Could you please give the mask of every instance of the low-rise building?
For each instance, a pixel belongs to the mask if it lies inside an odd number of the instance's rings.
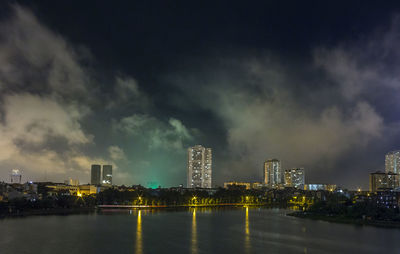
[[[389,208],[395,208],[399,207],[400,195],[400,193],[398,192],[386,190],[387,191],[378,191],[369,196],[370,200],[375,205],[378,207]]]
[[[224,188],[229,189],[227,188],[240,187],[244,187],[246,189],[250,189],[251,187],[251,183],[245,182],[238,182],[233,181],[229,182],[225,182],[224,184]]]
[[[251,187],[254,189],[260,189],[264,187],[264,184],[260,182],[255,182],[251,184]]]
[[[313,191],[320,190],[333,191],[337,189],[337,186],[334,184],[305,184],[304,186],[304,190],[315,190]]]
[[[79,196],[86,195],[97,194],[97,187],[95,185],[91,185],[87,184],[89,185],[81,185],[79,186],[77,195]]]
[[[46,185],[46,187],[50,189],[49,194],[52,195],[62,192],[66,195],[70,195],[77,196],[87,195],[96,194],[98,188],[94,185],[82,185],[76,186],[61,184],[53,184],[51,185]]]

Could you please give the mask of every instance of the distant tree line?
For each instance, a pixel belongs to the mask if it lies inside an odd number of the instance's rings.
[[[54,194],[54,190],[50,192],[45,186],[38,186],[38,199],[15,198],[5,202],[0,202],[0,215],[27,213],[35,211],[83,209],[93,209],[98,205],[132,205],[155,206],[208,206],[226,204],[257,205],[273,205],[286,206],[292,196],[292,192],[274,190],[274,191],[252,189],[247,190],[238,186],[226,189],[220,188],[212,192],[204,190],[176,188],[166,189],[148,189],[143,187],[129,188],[112,188],[106,189],[97,194],[78,196],[72,195],[67,191],[59,191]]]
[[[386,201],[380,202],[380,198],[387,198],[377,195],[356,202],[354,198],[349,198],[344,195],[334,193],[329,195],[326,200],[318,200],[305,211],[307,214],[314,215],[319,215],[360,220],[387,221],[396,221],[400,222],[400,211],[396,199],[393,203],[393,196],[389,196],[390,200]]]

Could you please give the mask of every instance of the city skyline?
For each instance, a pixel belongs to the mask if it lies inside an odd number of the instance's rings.
[[[187,183],[187,148],[199,144],[213,149],[213,183],[222,186],[226,180],[254,182],[263,180],[262,163],[269,158],[277,158],[285,165],[284,169],[303,167],[307,170],[307,183],[333,183],[347,189],[369,189],[369,173],[385,169],[385,154],[400,148],[399,110],[398,96],[400,89],[397,46],[400,41],[400,4],[364,2],[362,8],[356,3],[340,3],[332,4],[294,2],[289,6],[277,3],[258,3],[250,6],[232,3],[229,7],[222,5],[167,4],[125,3],[112,5],[99,1],[94,10],[89,3],[72,3],[33,2],[22,0],[0,2],[0,121],[0,180],[8,181],[10,169],[20,169],[24,179],[39,181],[50,179],[60,182],[70,178],[86,183],[90,182],[91,164],[112,165],[112,184],[138,184],[146,186],[174,186]]]
[[[337,184],[333,183],[311,183],[305,181],[305,171],[303,167],[284,169],[281,165],[281,161],[277,159],[269,159],[264,162],[263,171],[263,178],[261,182],[257,179],[251,182],[242,182],[237,179],[228,183],[225,179],[223,184],[212,184],[212,149],[204,147],[200,145],[196,145],[187,149],[187,182],[186,184],[187,188],[202,188],[227,187],[227,185],[245,185],[247,189],[254,185],[257,189],[262,186],[274,189],[288,187],[292,187],[299,189],[309,190],[310,186],[316,189],[320,188],[332,190],[336,189]],[[396,170],[400,150],[394,150],[385,154],[385,172],[379,170],[369,173],[368,190],[372,192],[382,189],[395,189],[400,187],[399,181],[400,175]],[[113,186],[112,180],[113,176],[112,171],[112,165],[106,165],[92,164],[90,171],[90,181],[88,184],[100,186],[100,185]],[[23,179],[20,169],[12,169],[10,175],[11,183],[33,182],[29,179]],[[79,185],[80,179],[73,179],[70,177],[63,181],[70,185]],[[182,184],[176,183],[170,186],[162,186],[165,187],[175,187]],[[53,181],[51,179],[46,179],[37,182],[42,182]],[[135,183],[130,183],[127,185],[143,185],[137,182]],[[354,190],[362,190],[361,186],[357,186]],[[153,182],[152,186],[148,186],[151,188],[155,187]],[[329,186],[335,186],[334,188]]]
[[[312,190],[316,190],[323,189],[332,191],[339,187],[334,183],[311,183],[305,181],[305,171],[303,167],[284,169],[281,164],[281,161],[277,159],[269,159],[264,162],[263,170],[263,178],[261,182],[257,180],[250,182],[244,182],[236,179],[227,183],[225,179],[223,184],[212,184],[212,149],[203,147],[202,145],[196,145],[187,149],[187,177],[186,188],[209,188],[222,187],[226,188],[230,185],[246,186],[246,189],[266,187],[272,189],[282,189],[288,187],[293,187],[297,189]],[[396,189],[400,187],[400,174],[396,171],[400,150],[389,151],[385,156],[385,173],[380,170],[369,173],[368,190],[371,192],[382,190]],[[90,172],[90,181],[88,184],[98,186],[113,186],[112,180],[113,176],[112,171],[112,165],[106,165],[92,164]],[[28,179],[22,179],[22,172],[18,169],[12,169],[10,175],[11,183],[31,183],[32,181]],[[81,180],[69,178],[63,182],[68,185],[77,186]],[[163,186],[159,185],[158,187],[175,187],[179,184],[175,184],[170,186]],[[363,189],[359,186],[352,190],[359,191]],[[142,183],[129,183],[128,185],[142,185]],[[147,186],[151,188],[155,187],[153,182],[151,186]],[[37,182],[49,182],[46,178],[44,181]]]
[[[400,1],[353,0],[349,1],[164,1],[106,1],[2,0],[0,4],[0,226],[0,254],[31,253],[94,253],[188,253],[192,254],[211,253],[396,253],[400,247],[393,243],[400,227]]]

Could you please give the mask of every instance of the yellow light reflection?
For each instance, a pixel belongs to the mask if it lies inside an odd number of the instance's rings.
[[[251,251],[250,235],[249,224],[249,209],[250,208],[246,207],[245,225],[245,253],[250,253]]]
[[[196,254],[198,253],[197,238],[197,233],[196,216],[196,209],[193,209],[192,220],[192,230],[191,247],[191,252],[192,254]]]
[[[142,227],[141,216],[141,212],[139,209],[138,213],[137,222],[136,241],[136,248],[135,253],[137,254],[141,254],[143,253],[142,244]]]

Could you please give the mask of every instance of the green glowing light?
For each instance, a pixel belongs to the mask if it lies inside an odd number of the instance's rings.
[[[147,187],[152,189],[156,189],[161,185],[157,182],[148,182],[147,185]]]

